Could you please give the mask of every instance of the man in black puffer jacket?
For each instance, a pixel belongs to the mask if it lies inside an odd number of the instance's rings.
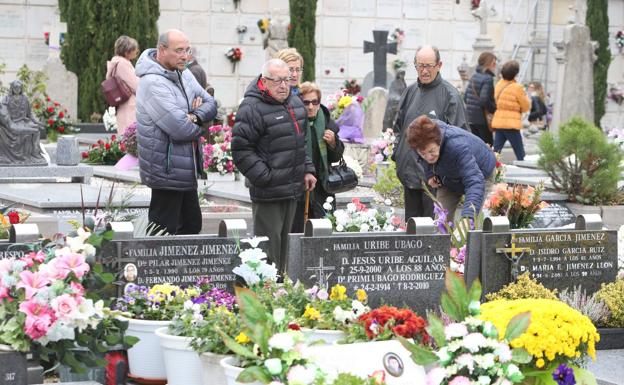
[[[466,107],[466,117],[472,133],[479,137],[487,144],[493,145],[493,136],[486,121],[485,110],[492,115],[496,109],[496,104],[494,98],[494,72],[496,68],[496,56],[490,52],[482,52],[478,59],[478,65],[466,88],[464,95],[464,100]]]
[[[238,109],[233,130],[232,147],[234,162],[236,166],[249,181],[255,235],[269,237],[270,247],[269,258],[276,263],[280,274],[286,270],[286,255],[288,248],[288,233],[291,228],[296,208],[296,200],[304,190],[313,190],[316,182],[314,166],[306,153],[307,112],[301,100],[297,97],[290,94],[289,84],[290,78],[288,66],[281,59],[271,59],[264,64],[261,75],[252,82],[246,91],[244,99]]]

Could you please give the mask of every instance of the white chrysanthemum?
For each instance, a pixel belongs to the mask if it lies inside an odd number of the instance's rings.
[[[334,200],[335,199],[331,196],[330,196],[326,198],[326,202],[332,203]]]
[[[333,208],[330,202],[324,202],[322,208],[323,206],[323,209],[327,211],[331,211]]]
[[[351,202],[347,204],[346,209],[348,213],[355,213],[356,211],[356,205],[353,203]]]
[[[289,332],[284,332],[280,333],[277,333],[270,338],[268,342],[271,348],[278,349],[283,351],[287,351],[292,350],[295,344],[294,335]]]
[[[480,333],[470,333],[463,338],[463,346],[471,352],[477,352],[482,347],[486,344],[486,338]]]
[[[238,275],[243,278],[247,285],[250,286],[254,285],[260,282],[260,278],[256,272],[253,268],[246,264],[243,264],[236,267],[232,270],[234,274]]]

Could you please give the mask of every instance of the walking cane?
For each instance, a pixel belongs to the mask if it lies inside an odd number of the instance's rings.
[[[309,214],[309,208],[310,194],[310,190],[306,191],[305,203],[304,214],[304,233],[305,231],[305,226],[307,222]]]

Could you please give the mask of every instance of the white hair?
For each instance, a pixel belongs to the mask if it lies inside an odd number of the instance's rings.
[[[261,74],[262,72],[262,77],[271,77],[272,74],[271,74],[270,70],[275,69],[281,69],[288,68],[288,65],[282,60],[277,58],[273,58],[265,62],[262,67]]]

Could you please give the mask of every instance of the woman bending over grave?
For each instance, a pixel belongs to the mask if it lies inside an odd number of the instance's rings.
[[[135,96],[139,81],[139,79],[136,75],[132,62],[138,56],[139,50],[138,42],[134,39],[128,36],[122,35],[116,41],[114,46],[115,54],[111,60],[107,62],[107,69],[106,80],[113,76],[125,83],[132,91],[130,98],[116,108],[117,130],[121,136],[129,125],[136,121],[136,100]]]
[[[418,161],[424,168],[428,185],[437,189],[436,197],[453,219],[461,197],[465,195],[465,201],[461,213],[461,218],[473,218],[481,211],[486,195],[490,191],[494,181],[496,160],[494,153],[480,138],[469,132],[438,120],[433,120],[422,114],[412,122],[408,128],[408,142],[418,155]]]

